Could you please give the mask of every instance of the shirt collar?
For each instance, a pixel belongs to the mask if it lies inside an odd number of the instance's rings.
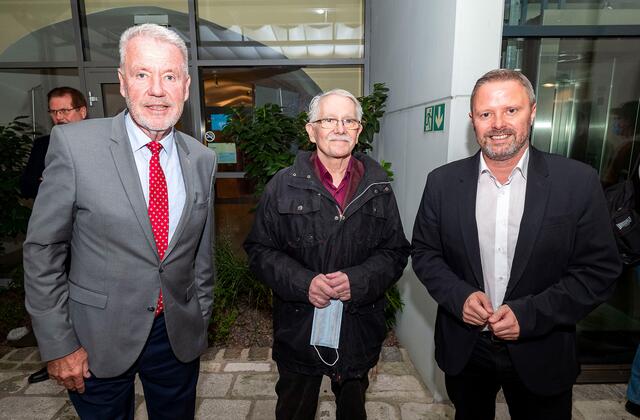
[[[521,157],[516,165],[513,169],[510,175],[506,184],[510,182],[512,178],[515,173],[520,173],[524,180],[528,179],[527,178],[529,157],[529,147],[527,147],[524,153]],[[495,178],[486,163],[483,153],[481,151],[480,156],[479,175],[485,173],[489,174],[493,178]]]
[[[329,172],[327,168],[323,165],[321,161],[317,155],[317,152],[313,152],[312,158],[315,164],[322,181],[325,180],[332,185],[333,181],[332,175]],[[346,177],[351,174],[353,166],[353,156],[350,156],[344,179],[349,179]]]
[[[128,110],[125,115],[125,123],[126,129],[132,149],[135,153],[142,148],[146,148],[146,144],[150,142],[151,140],[140,128],[133,120]],[[168,155],[171,155],[174,145],[174,129],[172,128],[169,134],[159,141]]]

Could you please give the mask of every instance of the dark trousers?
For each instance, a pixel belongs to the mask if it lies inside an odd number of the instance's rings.
[[[314,376],[300,374],[278,367],[280,377],[276,385],[276,391],[278,398],[276,409],[276,420],[311,420],[315,418],[320,388],[322,380],[322,375]],[[365,394],[369,384],[368,378],[366,374],[361,378],[348,379],[340,382],[331,381],[331,387],[336,399],[336,420],[355,420],[366,419],[365,402]]]
[[[85,381],[85,393],[69,392],[70,399],[81,419],[134,420],[135,403],[134,382],[136,373],[140,377],[144,392],[147,411],[149,419],[193,419],[195,414],[196,385],[199,373],[199,359],[186,363],[180,362],[175,356],[170,346],[163,313],[155,319],[148,339],[138,360],[124,374],[110,378],[97,378],[93,376]]]
[[[513,420],[571,420],[572,402],[572,389],[558,395],[548,396],[537,395],[528,390],[522,383],[514,369],[505,344],[499,342],[495,342],[488,336],[483,333],[477,342],[469,362],[460,374],[454,376],[450,375],[445,376],[447,392],[456,409],[455,420],[484,420],[495,419],[495,402],[498,391],[502,388],[509,410],[510,415]]]

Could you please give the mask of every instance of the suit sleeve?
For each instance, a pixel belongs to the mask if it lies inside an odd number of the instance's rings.
[[[282,231],[279,222],[274,186],[280,177],[276,175],[268,184],[260,199],[255,215],[254,223],[248,236],[244,243],[244,248],[248,255],[249,266],[254,275],[273,290],[275,294],[285,301],[293,301],[309,303],[308,292],[311,281],[318,273],[307,268],[284,252],[278,233]]]
[[[430,294],[440,306],[462,321],[462,312],[464,304],[469,295],[480,290],[459,277],[449,264],[445,255],[442,233],[442,196],[441,189],[446,187],[442,181],[437,179],[432,172],[428,177],[414,225],[412,241],[412,267],[418,278],[425,286]],[[456,239],[462,241],[461,237]]]
[[[565,273],[554,284],[538,294],[524,297],[504,302],[512,309],[518,320],[520,328],[520,339],[544,335],[557,326],[573,326],[613,294],[615,283],[621,271],[621,264],[612,231],[608,212],[604,195],[595,171],[591,171],[590,176],[585,182],[585,189],[589,192],[582,201],[574,237],[574,244]]]
[[[195,261],[195,283],[199,302],[205,324],[207,326],[212,313],[215,276],[215,264],[213,250],[215,238],[214,223],[214,201],[215,195],[214,191],[216,168],[216,155],[213,153],[213,160],[210,178],[210,185],[208,211],[202,237],[198,246]]]
[[[23,250],[26,308],[31,317],[33,329],[37,339],[42,359],[48,361],[68,355],[80,347],[69,317],[67,273],[65,262],[67,258],[71,238],[75,206],[76,183],[73,161],[68,142],[63,131],[58,127],[54,127],[51,137],[44,178],[34,205]]]
[[[360,264],[341,270],[348,276],[351,290],[351,299],[356,306],[361,306],[373,303],[379,300],[384,294],[400,277],[407,263],[410,250],[410,246],[404,234],[402,225],[394,194],[391,193],[387,205],[386,214],[390,216],[386,217],[386,223],[383,229],[381,242],[372,251],[371,255]]]

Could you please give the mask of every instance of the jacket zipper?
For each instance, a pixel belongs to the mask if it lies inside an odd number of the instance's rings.
[[[339,219],[339,221],[343,221],[345,220],[345,216],[344,215],[349,207],[361,197],[372,187],[376,185],[388,185],[391,183],[389,182],[376,182],[370,184],[359,194],[351,200],[344,209],[344,211],[340,209],[340,208],[337,204],[335,205],[338,211]]]

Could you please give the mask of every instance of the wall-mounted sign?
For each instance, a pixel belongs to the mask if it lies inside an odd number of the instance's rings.
[[[424,125],[424,132],[439,131],[444,131],[445,107],[445,103],[430,106],[425,108]]]
[[[218,164],[236,164],[237,162],[236,146],[235,143],[208,143],[208,147],[212,149],[216,152],[218,159]]]
[[[204,135],[204,138],[207,143],[210,143],[214,141],[216,136],[215,137],[215,133],[212,131],[206,131]]]

